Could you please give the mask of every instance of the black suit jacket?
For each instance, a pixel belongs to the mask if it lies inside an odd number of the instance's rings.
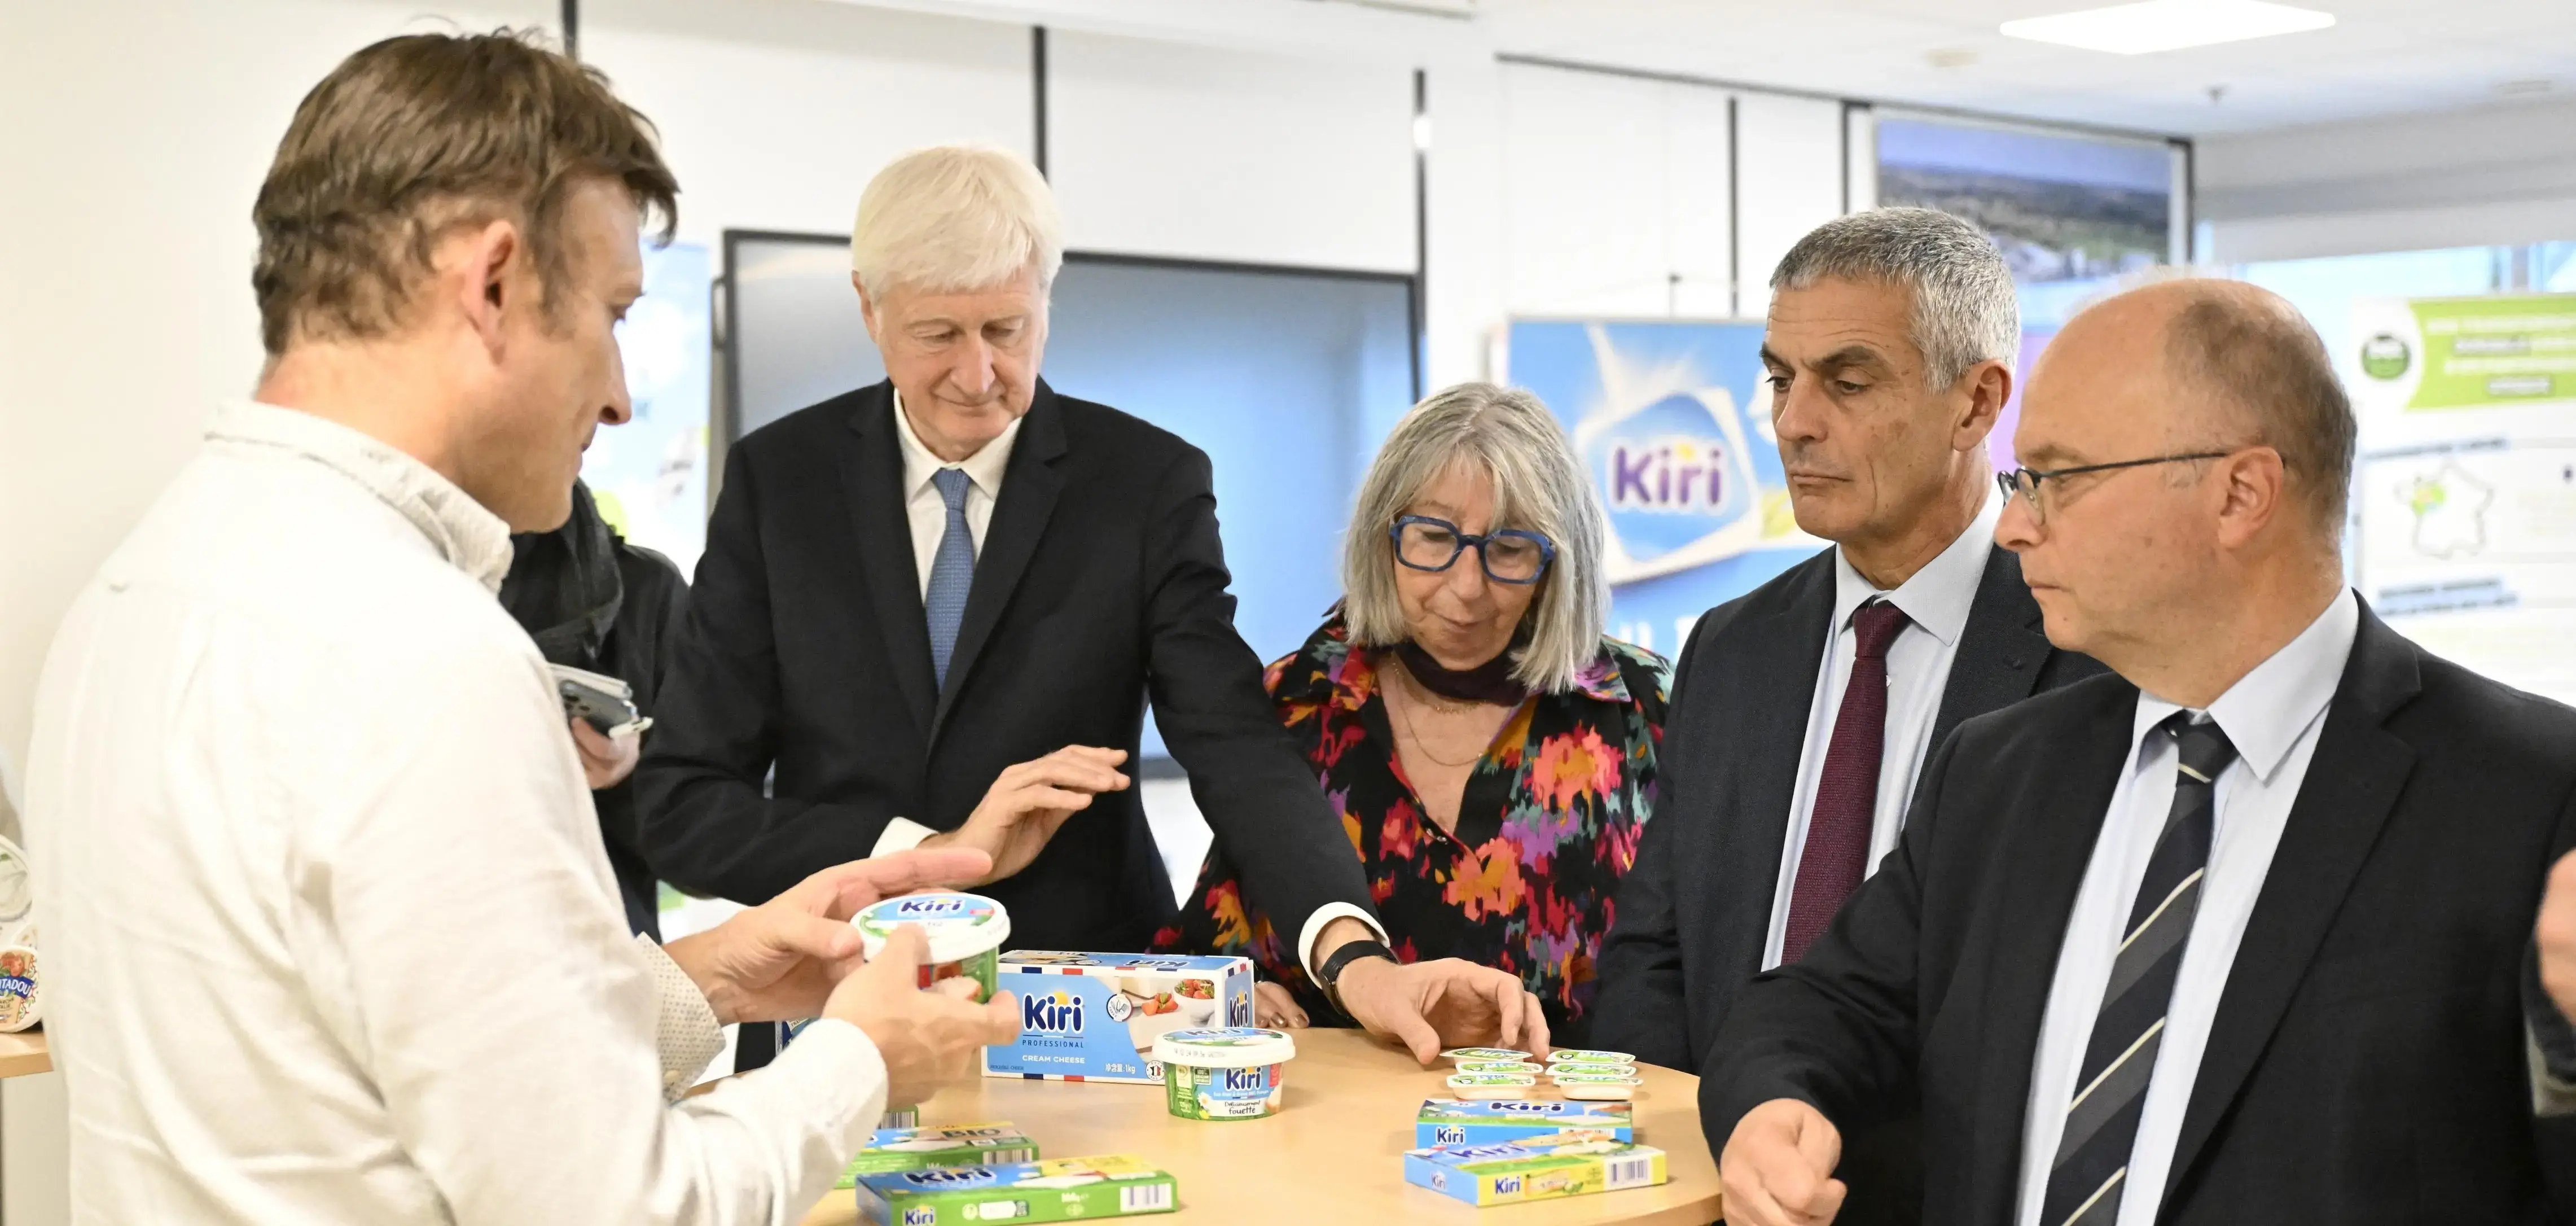
[[[2532,1223],[2569,1221],[2570,1202],[2551,1202],[2544,1175],[2576,1171],[2576,1119],[2534,1119],[2521,973],[2548,864],[2576,843],[2576,711],[2505,687],[2424,653],[2367,613],[2229,976],[2186,1109],[2160,1223]],[[1717,1062],[1701,1085],[1704,1122],[1718,1136],[1763,1100],[1800,1097],[1848,1129],[1896,1110],[1921,1111],[1926,1223],[2009,1223],[2015,1211],[2034,1052],[2067,921],[2130,744],[2137,689],[2118,677],[2099,677],[1962,725],[1929,768],[1901,843],[1799,964],[1764,975],[1745,991],[1719,1037]]]
[[[1836,595],[1836,555],[1831,548],[1700,618],[1677,664],[1674,699],[1662,746],[1658,806],[1616,900],[1615,921],[1604,943],[1593,1042],[1669,1067],[1698,1071],[1739,991],[1761,969],[1799,764]],[[2015,555],[1999,546],[1989,556],[1936,716],[1930,744],[1936,747],[1964,720],[2102,670],[2090,657],[2056,650],[2048,643]]]
[[[1263,908],[1291,923],[1336,900],[1374,914],[1355,853],[1265,699],[1259,662],[1234,629],[1207,457],[1177,437],[1116,410],[1037,389],[1001,482],[944,687],[936,687],[904,496],[891,386],[881,383],[800,411],[744,437],[731,451],[689,608],[639,775],[647,856],[664,877],[684,887],[756,904],[826,866],[867,856],[890,819],[901,816],[942,831],[960,827],[1002,769],[1073,744],[1125,748],[1134,759],[1149,691],[1170,751],[1188,773],[1197,803]],[[1134,790],[1099,795],[1018,875],[983,888],[1011,911],[1014,947],[1138,951],[1175,911],[1173,890]]]

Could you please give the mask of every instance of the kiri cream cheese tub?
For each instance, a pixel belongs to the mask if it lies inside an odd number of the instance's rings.
[[[1282,1101],[1284,1064],[1295,1056],[1294,1039],[1279,1030],[1241,1027],[1170,1031],[1155,1039],[1154,1052],[1164,1071],[1168,1111],[1175,1117],[1202,1120],[1264,1119],[1276,1113]]]
[[[921,928],[928,943],[918,982],[925,990],[939,980],[960,977],[971,979],[978,985],[974,1000],[989,1001],[997,989],[998,950],[1011,934],[1008,913],[997,901],[974,894],[942,892],[887,898],[859,912],[851,921],[861,933],[865,955],[872,960],[879,956],[897,925],[912,924]]]

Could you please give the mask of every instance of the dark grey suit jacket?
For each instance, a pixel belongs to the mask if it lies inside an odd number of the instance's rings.
[[[1677,665],[1674,700],[1660,752],[1663,769],[1655,818],[1648,824],[1633,868],[1622,884],[1601,959],[1602,985],[1594,1007],[1593,1045],[1632,1052],[1650,1062],[1701,1073],[1712,1058],[1714,1038],[1741,991],[1761,969],[1798,768],[1836,594],[1834,553],[1830,549],[1700,619]],[[1931,733],[1936,749],[1962,721],[2103,671],[2091,658],[2054,649],[2041,631],[2041,616],[2011,551],[1997,547],[1985,567]],[[1842,1176],[1852,1191],[1841,1220],[1848,1226],[1910,1221],[1920,1188],[1918,1145],[1910,1117],[1846,1137]],[[1712,1153],[1721,1150],[1734,1121],[1706,1121]]]
[[[1673,702],[1660,752],[1663,771],[1655,817],[1645,830],[1634,866],[1622,883],[1602,955],[1594,1043],[1696,1073],[1737,993],[1760,970],[1799,764],[1835,598],[1835,556],[1830,549],[1700,618],[1677,664]],[[1996,547],[1985,568],[1931,733],[1934,748],[1963,720],[2103,671],[2091,658],[2052,648],[2013,553]]]
[[[2367,612],[2228,977],[2186,1107],[2157,1220],[2177,1226],[2293,1223],[2566,1224],[2576,1216],[2576,1118],[2537,1118],[2527,1064],[2528,1030],[2540,1019],[2521,979],[2547,866],[2576,846],[2576,710],[2516,691],[2428,655]],[[1764,975],[1741,991],[1700,1086],[1704,1126],[1720,1136],[1757,1103],[1788,1096],[1809,1101],[1847,1131],[1898,1114],[1921,1118],[1922,1222],[1964,1226],[2011,1221],[2019,1185],[2033,1060],[2064,932],[2134,735],[2135,686],[2106,675],[1963,725],[1928,762],[1903,839],[1799,963]]]

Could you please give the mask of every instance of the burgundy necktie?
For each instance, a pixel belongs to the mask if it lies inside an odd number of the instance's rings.
[[[1867,866],[1882,759],[1887,698],[1886,652],[1909,619],[1899,608],[1874,599],[1854,611],[1855,656],[1831,734],[1792,891],[1783,944],[1783,964],[1797,962],[1863,880]]]

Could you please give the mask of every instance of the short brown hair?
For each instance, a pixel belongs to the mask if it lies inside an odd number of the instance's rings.
[[[2275,449],[2331,539],[2341,538],[2357,438],[2356,418],[2328,353],[2314,329],[2288,303],[2267,292],[2237,283],[2213,280],[2196,283],[2191,298],[2173,318],[2166,339],[2168,363],[2184,386],[2236,407],[2253,423],[2258,441]]]
[[[595,177],[619,181],[640,209],[659,216],[664,241],[675,219],[677,183],[658,152],[652,124],[612,94],[606,77],[507,29],[483,35],[400,35],[351,54],[300,102],[253,208],[260,245],[253,276],[266,351],[277,356],[298,338],[364,339],[396,328],[421,278],[431,273],[435,242],[450,229],[504,218],[519,221],[550,305],[568,273],[559,215],[574,187]]]

